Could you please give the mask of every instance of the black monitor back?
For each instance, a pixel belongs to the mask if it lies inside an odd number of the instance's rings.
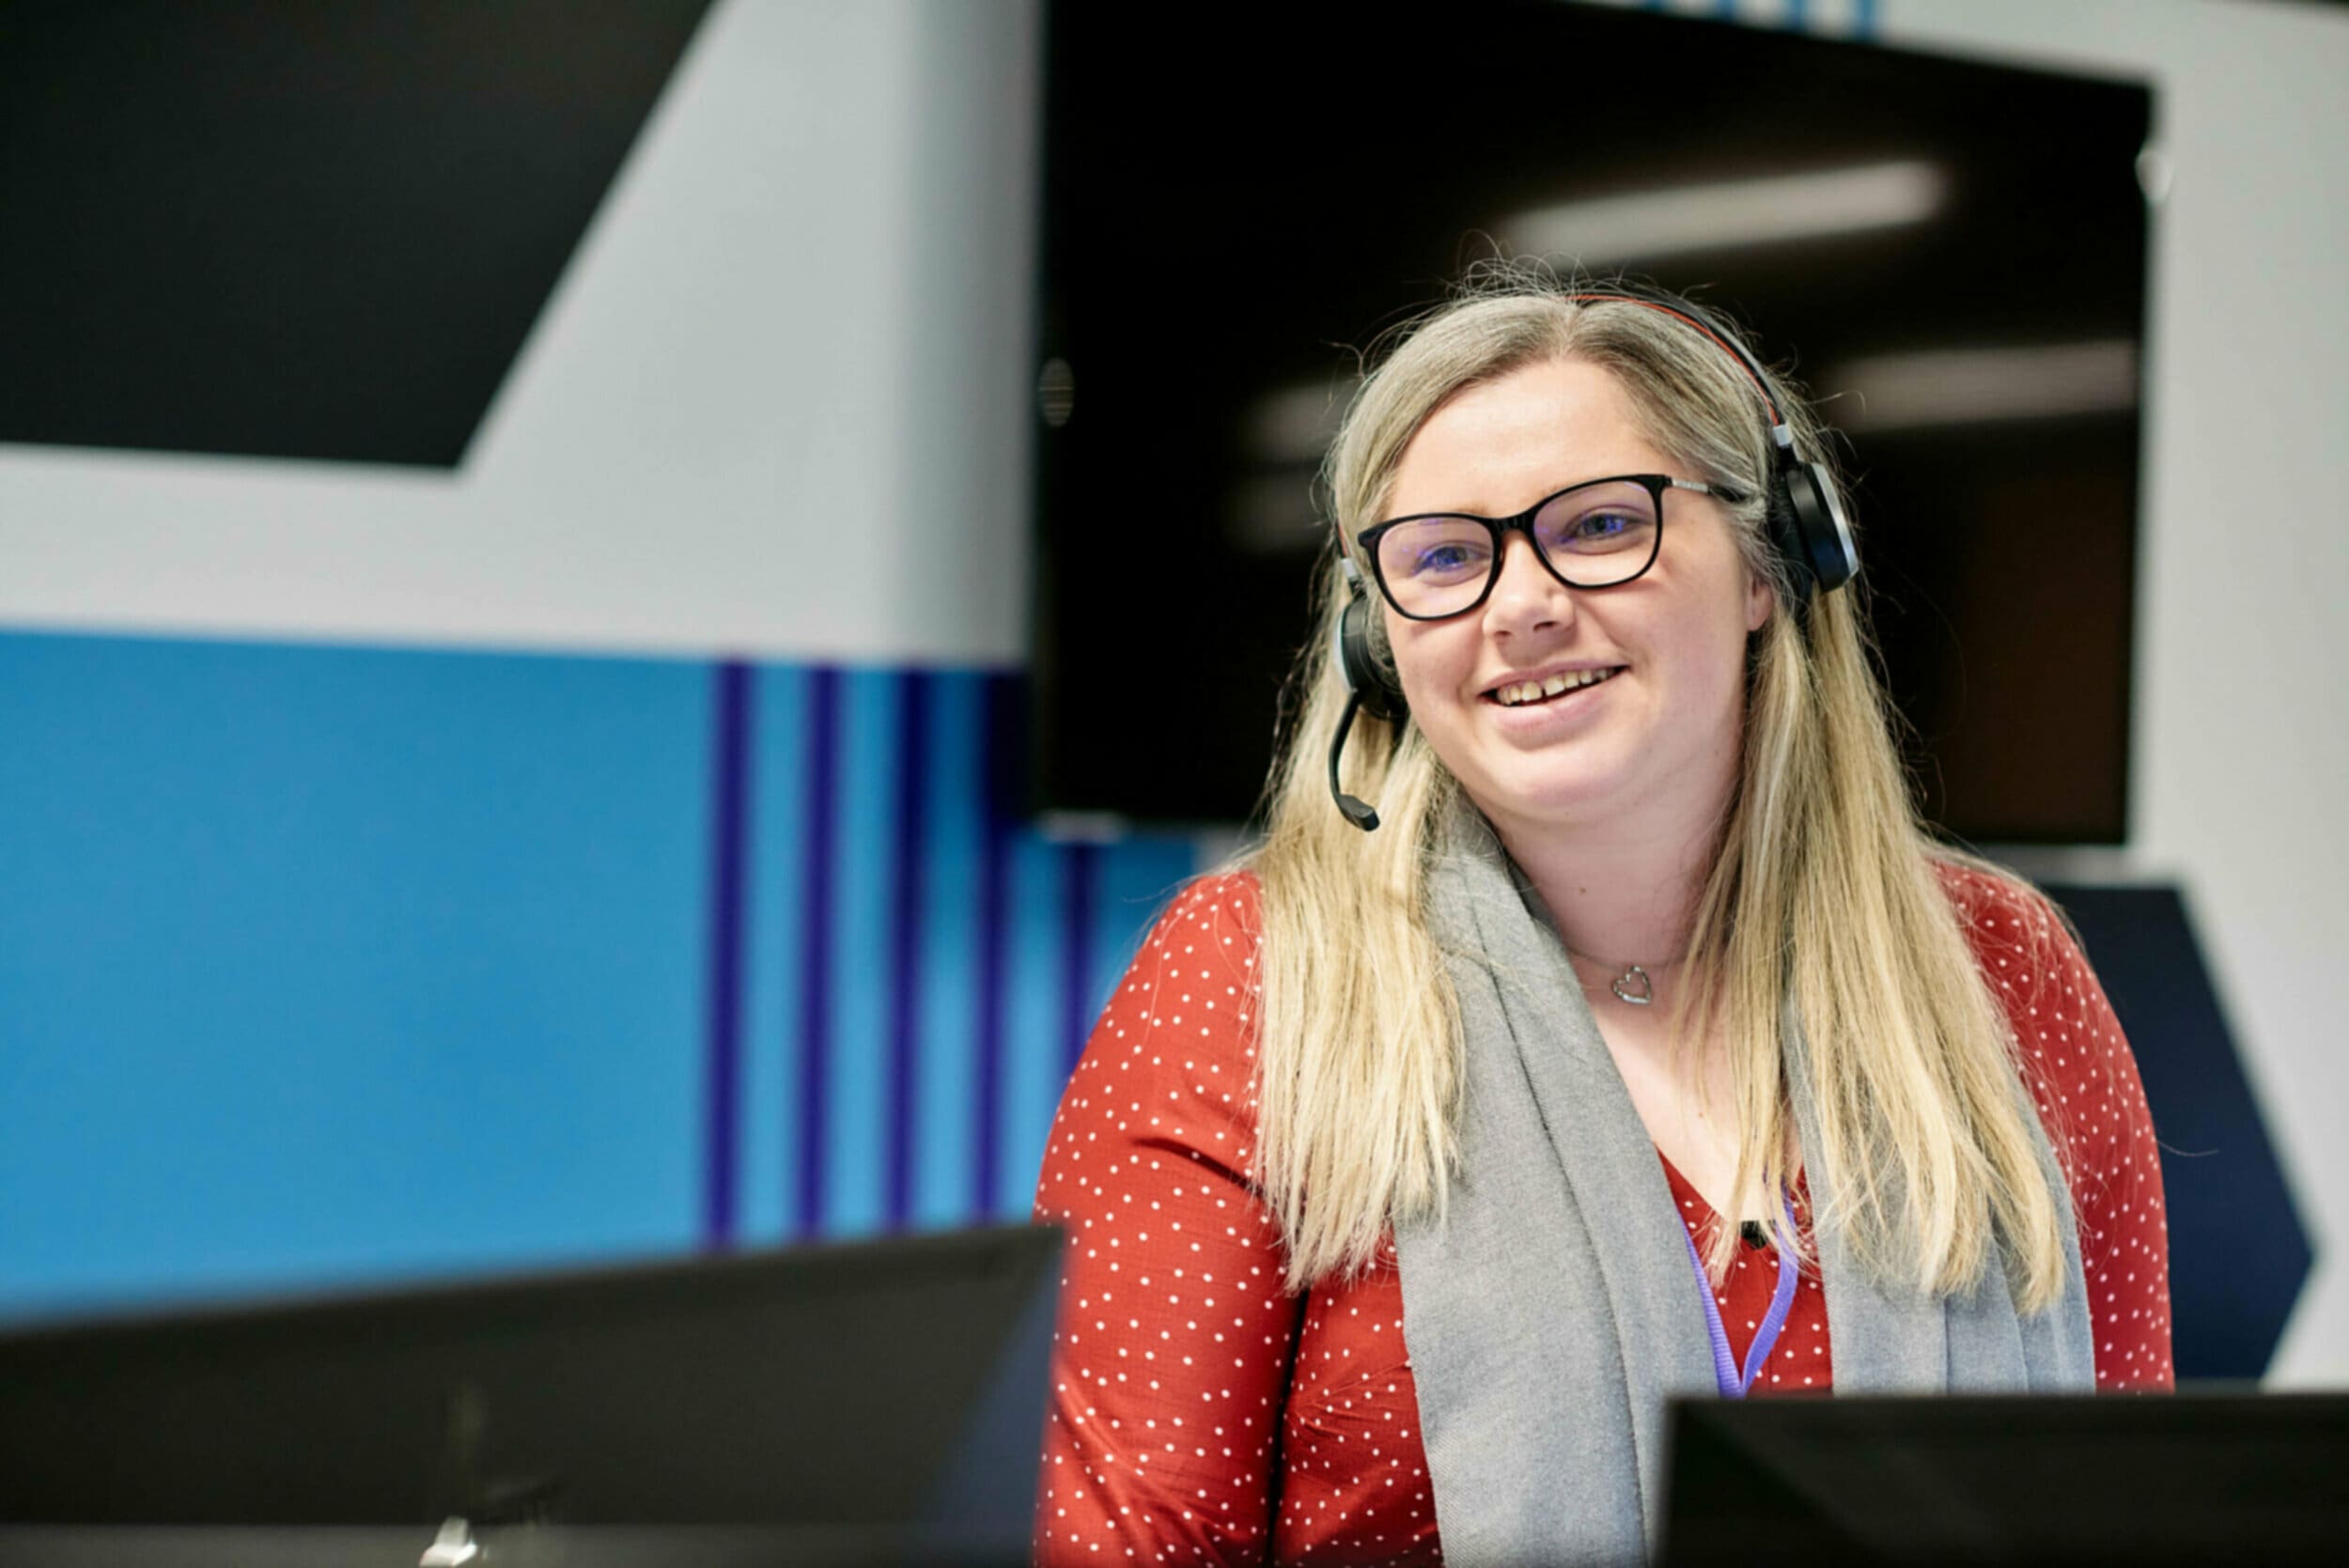
[[[1662,1563],[2068,1563],[2340,1562],[2349,1538],[2349,1396],[2254,1394],[2247,1391],[2135,1397],[2001,1397],[1692,1400],[1676,1405]]]
[[[0,1525],[413,1527],[459,1515],[488,1525],[767,1527],[841,1531],[942,1530],[999,1545],[1023,1546],[1033,1505],[1056,1279],[1057,1232],[1014,1228],[19,1331],[0,1336]]]

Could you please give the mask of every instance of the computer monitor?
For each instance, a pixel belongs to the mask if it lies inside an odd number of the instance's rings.
[[[1682,1400],[1674,1405],[1666,1525],[1659,1562],[1672,1568],[1731,1562],[2108,1563],[2339,1562],[2349,1530],[2341,1481],[2349,1474],[2349,1397],[2226,1390],[2163,1396],[1865,1397]]]
[[[713,1529],[772,1550],[829,1541],[831,1557],[1017,1560],[1025,1555],[1033,1512],[1057,1276],[1058,1233],[1023,1226],[16,1330],[0,1336],[0,1532],[48,1543],[242,1539],[267,1545],[252,1529],[376,1528],[366,1538],[406,1540],[410,1564],[450,1517],[475,1530],[620,1530],[640,1544],[674,1529]]]

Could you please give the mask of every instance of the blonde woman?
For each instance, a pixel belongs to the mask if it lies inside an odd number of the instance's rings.
[[[1044,1560],[1066,1562],[1634,1560],[1651,1550],[1660,1505],[1664,1399],[1674,1393],[2167,1387],[2171,1380],[2160,1170],[2135,1065],[2107,1001],[2061,923],[2030,889],[1928,838],[1905,786],[1853,590],[1850,532],[1810,412],[1722,321],[1678,297],[1556,282],[1517,269],[1486,279],[1417,324],[1358,390],[1325,470],[1339,543],[1262,846],[1175,899],[1102,1016],[1052,1127],[1036,1209],[1071,1232],[1037,1540]]]

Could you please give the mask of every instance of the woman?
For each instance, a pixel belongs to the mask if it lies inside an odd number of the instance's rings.
[[[1719,321],[1676,297],[1566,287],[1512,271],[1424,318],[1359,390],[1326,467],[1341,546],[1262,847],[1176,898],[1113,997],[1067,1090],[1047,1152],[1036,1209],[1071,1231],[1037,1544],[1047,1560],[1628,1560],[1650,1549],[1660,1506],[1664,1398],[1682,1391],[2166,1387],[2171,1382],[2160,1174],[2137,1071],[2108,1004],[2060,920],[2026,887],[1931,842],[1915,818],[1867,652],[1840,503],[1811,416]],[[1397,716],[1353,737],[1350,797],[1330,801],[1356,704]]]

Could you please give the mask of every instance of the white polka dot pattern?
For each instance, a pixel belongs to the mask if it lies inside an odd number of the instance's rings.
[[[1070,1231],[1035,1541],[1039,1561],[1165,1564],[1252,1561],[1440,1563],[1441,1555],[1403,1328],[1402,1296],[1391,1247],[1364,1278],[1295,1296],[1282,1290],[1278,1228],[1245,1178],[1254,1130],[1255,884],[1246,876],[1205,879],[1184,892],[1160,920],[1110,1001],[1065,1095],[1048,1144],[1035,1211]],[[2165,1234],[2151,1126],[2132,1060],[2093,975],[2043,903],[1983,876],[1952,870],[1949,887],[2025,1048],[2026,1077],[2074,1175],[2096,1327],[2099,1385],[2170,1383]],[[1824,1293],[1807,1277],[1756,1389],[1767,1393],[1824,1392],[1833,1386]],[[1777,1255],[1765,1250],[1741,1260],[1721,1296],[1723,1319],[1741,1360],[1776,1282]],[[1716,1218],[1667,1161],[1663,1169],[1700,1242]]]
[[[1944,868],[1943,877],[1985,975],[1991,976],[2021,1055],[2022,1075],[2072,1187],[2095,1342],[2098,1389],[2174,1389],[2164,1195],[2155,1131],[2135,1060],[2108,1001],[2072,936],[2046,900],[2034,893],[1971,870]]]

